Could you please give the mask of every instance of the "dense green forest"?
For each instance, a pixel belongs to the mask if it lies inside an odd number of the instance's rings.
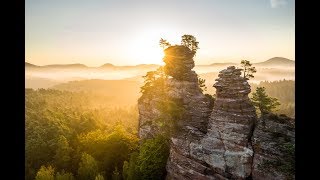
[[[48,179],[47,176],[58,179],[71,179],[65,177],[72,177],[76,179],[98,179],[103,177],[106,179],[116,178],[122,175],[123,162],[129,159],[129,154],[137,150],[138,146],[137,128],[138,124],[138,113],[136,107],[116,108],[101,104],[96,95],[82,92],[72,92],[47,89],[34,90],[30,89],[25,89],[25,119],[26,117],[25,126],[26,134],[25,145],[26,149],[25,152],[26,162],[25,167],[26,179]]]

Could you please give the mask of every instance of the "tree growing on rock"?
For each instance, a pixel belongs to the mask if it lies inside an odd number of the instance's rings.
[[[159,42],[160,47],[163,49],[164,49],[171,46],[171,44],[166,40],[162,38],[161,38]]]
[[[149,71],[144,77],[143,75],[144,80],[144,84],[141,88],[140,92],[143,94],[152,94],[157,92],[162,93],[163,93],[165,86],[165,82],[168,77],[165,73],[163,69],[163,67],[159,67],[156,71]]]
[[[270,112],[278,106],[280,105],[278,99],[274,98],[268,96],[265,91],[265,87],[257,87],[255,92],[251,94],[253,95],[252,96],[251,100],[254,106],[259,109],[262,115]]]
[[[199,78],[198,77],[198,82],[201,92],[203,92],[207,90],[207,88],[205,84],[205,79]]]
[[[242,60],[241,62],[241,66],[243,69],[243,77],[248,79],[253,78],[254,78],[253,73],[256,73],[257,72],[255,67],[250,67],[253,65],[249,62],[251,61],[246,60]]]
[[[197,42],[195,37],[192,35],[186,35],[188,34],[182,36],[181,45],[183,45],[189,48],[192,52],[196,53],[197,49],[199,49],[198,44],[200,43],[198,42]]]

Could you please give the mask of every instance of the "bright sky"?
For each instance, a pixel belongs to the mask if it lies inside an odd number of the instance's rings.
[[[260,62],[276,56],[295,59],[295,0],[160,0],[156,1],[150,0],[26,0],[25,28],[26,42],[26,61],[38,65],[80,63],[90,66],[99,66],[106,63],[111,63],[117,65],[158,64],[162,62],[162,50],[158,44],[161,37],[168,40],[171,44],[180,43],[182,34],[191,34],[196,37],[200,47],[195,58],[195,64],[209,64],[217,62],[238,62],[242,59],[247,59],[253,62]]]

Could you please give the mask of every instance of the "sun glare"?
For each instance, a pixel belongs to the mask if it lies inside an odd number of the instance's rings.
[[[176,38],[178,33],[171,31],[163,29],[148,29],[135,36],[129,45],[128,50],[128,57],[134,61],[134,64],[158,64],[162,65],[164,64],[162,60],[163,56],[164,56],[163,49],[159,46],[159,42],[160,38],[162,38],[166,39],[170,42],[173,42],[174,38]],[[172,39],[169,37],[173,37]]]

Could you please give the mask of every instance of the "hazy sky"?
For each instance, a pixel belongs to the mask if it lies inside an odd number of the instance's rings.
[[[182,34],[193,34],[199,42],[199,49],[195,58],[195,64],[209,64],[217,62],[238,62],[242,59],[247,59],[253,62],[264,61],[275,56],[285,57],[294,60],[295,56],[295,0],[156,0],[49,0],[26,0],[25,28],[26,42],[26,61],[38,65],[80,63],[90,66],[99,66],[105,63],[111,63],[117,65],[126,65],[157,63],[162,63],[162,50],[158,44],[161,36],[173,44],[180,43]]]

